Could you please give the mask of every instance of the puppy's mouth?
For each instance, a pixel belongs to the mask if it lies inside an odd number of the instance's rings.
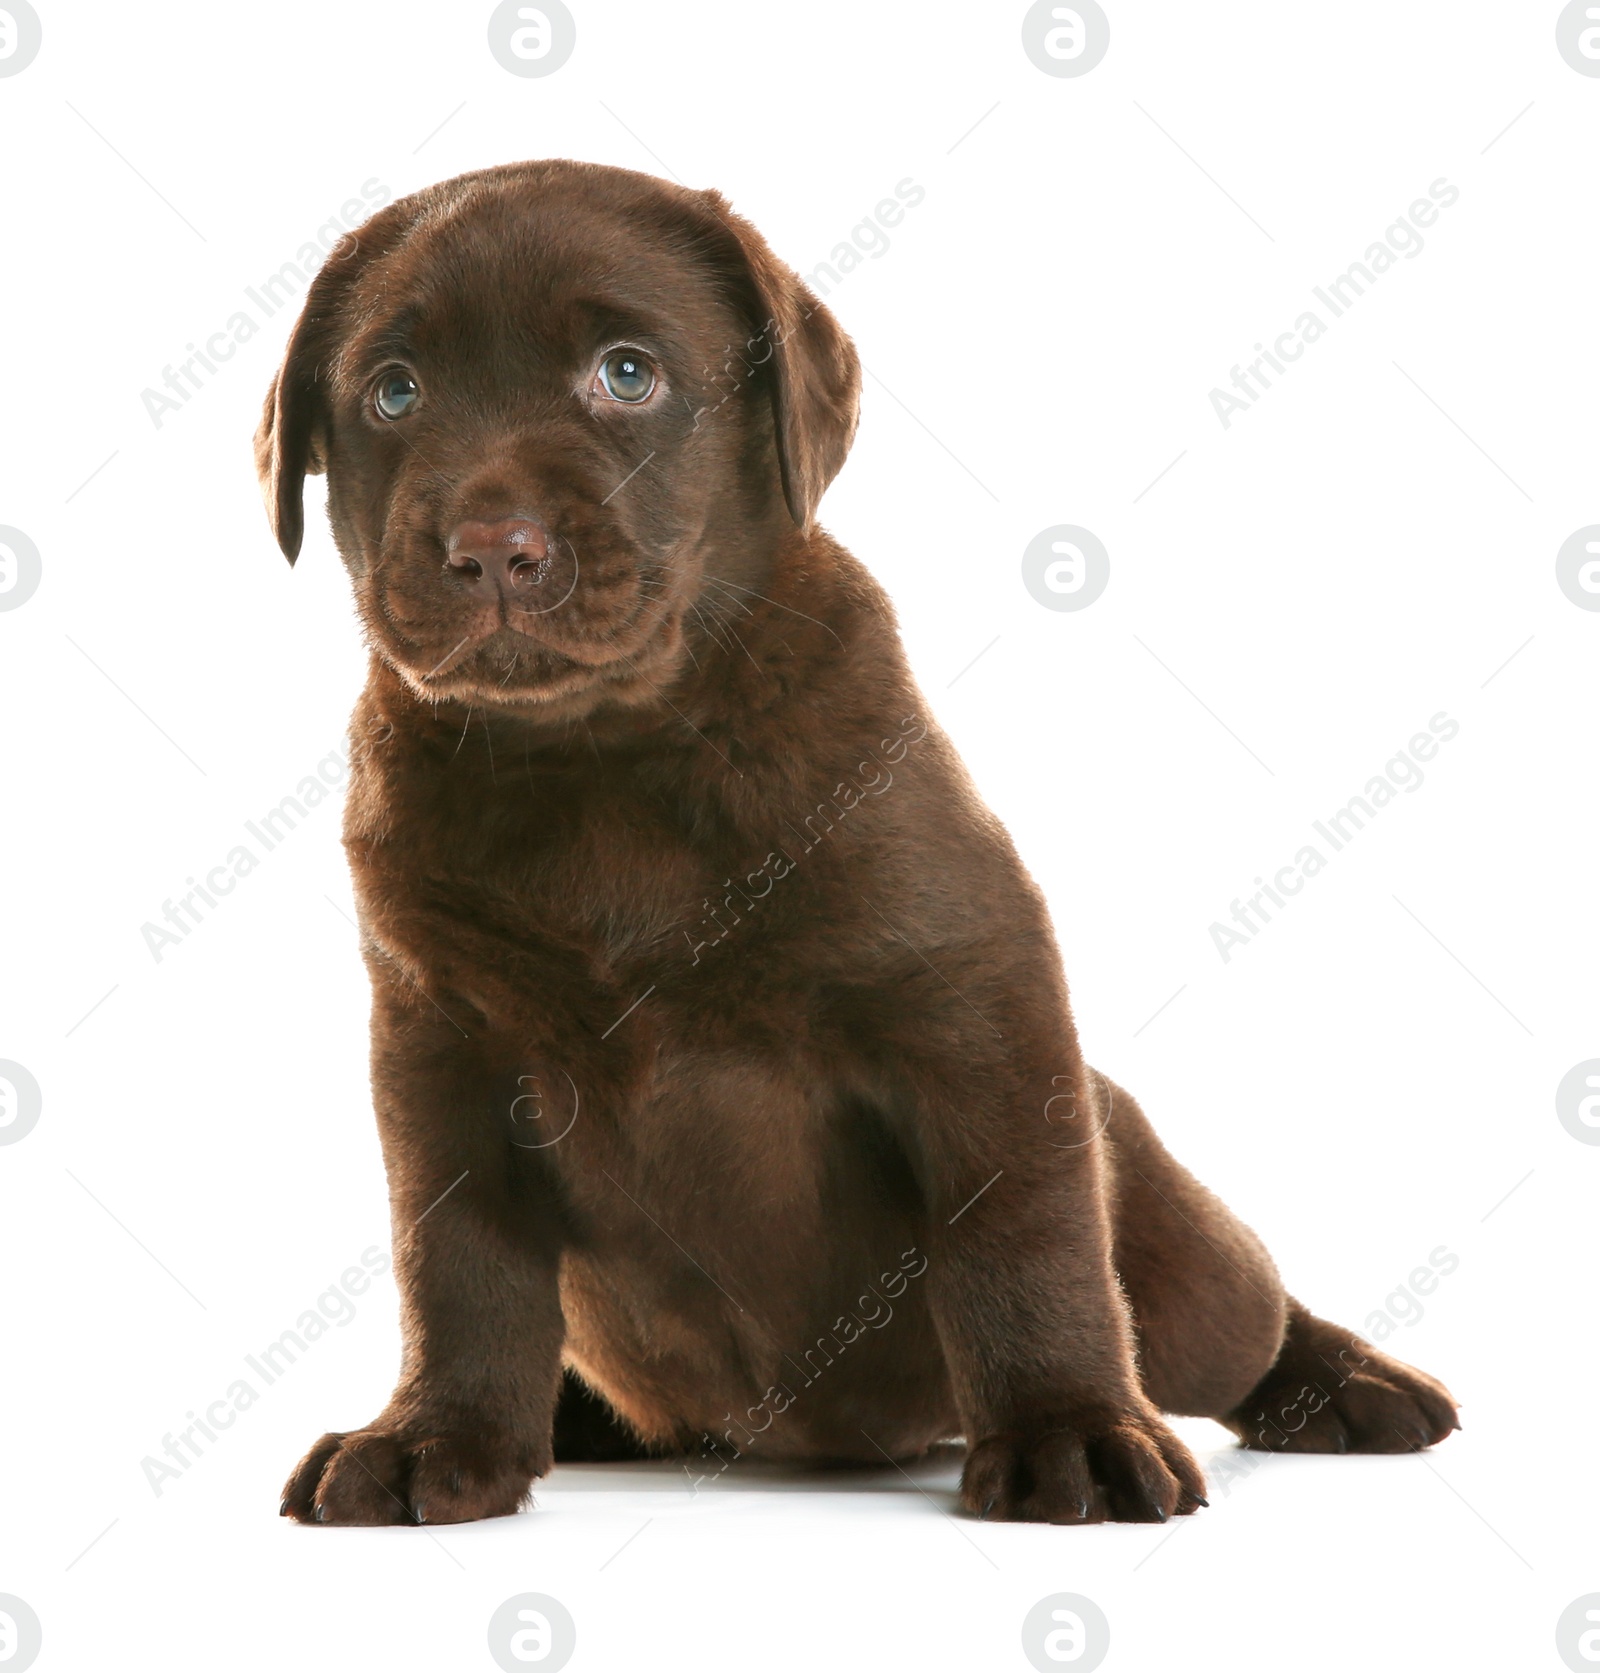
[[[656,680],[681,641],[677,610],[643,594],[628,619],[600,635],[569,639],[540,631],[537,637],[512,622],[509,606],[504,621],[475,622],[430,665],[422,665],[414,645],[396,665],[418,694],[433,699],[453,698],[521,705],[547,703],[605,686]]]
[[[433,667],[412,675],[420,685],[440,689],[469,679],[475,683],[487,681],[502,687],[516,679],[517,689],[538,688],[594,675],[613,659],[610,655],[576,656],[536,642],[516,627],[475,628],[450,648]]]

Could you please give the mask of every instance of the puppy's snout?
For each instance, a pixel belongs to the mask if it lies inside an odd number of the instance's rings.
[[[513,598],[542,583],[551,566],[551,537],[539,519],[522,515],[490,521],[468,519],[458,524],[447,539],[447,563],[450,570],[473,586]]]

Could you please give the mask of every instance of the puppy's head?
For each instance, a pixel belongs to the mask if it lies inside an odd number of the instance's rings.
[[[784,529],[809,527],[820,495],[843,462],[855,426],[860,370],[852,347],[823,306],[721,198],[618,169],[542,161],[470,174],[393,203],[343,243],[315,278],[268,396],[255,447],[273,531],[291,563],[302,545],[304,475],[327,471],[330,518],[372,646],[420,696],[529,706],[562,717],[608,701],[643,702],[684,659],[697,598],[720,583],[758,587],[763,557]]]

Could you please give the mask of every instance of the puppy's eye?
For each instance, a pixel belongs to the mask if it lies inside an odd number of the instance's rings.
[[[409,415],[418,405],[420,398],[420,388],[410,374],[402,371],[394,371],[385,374],[378,380],[373,393],[374,407],[384,419],[394,420]]]
[[[655,385],[655,373],[649,362],[635,351],[619,351],[608,356],[599,369],[597,381],[604,393],[613,399],[630,404],[642,402],[649,396]]]

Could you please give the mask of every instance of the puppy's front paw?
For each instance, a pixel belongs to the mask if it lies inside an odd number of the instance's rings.
[[[280,1513],[304,1522],[370,1526],[378,1525],[452,1523],[515,1513],[525,1500],[533,1481],[550,1463],[495,1436],[492,1431],[425,1432],[375,1427],[360,1431],[325,1435],[308,1453],[286,1483]]]
[[[1185,1446],[1156,1417],[1132,1412],[1068,1427],[1044,1428],[1030,1435],[1005,1434],[985,1436],[970,1448],[962,1479],[959,1501],[965,1511],[984,1518],[1065,1524],[1106,1521],[1165,1522],[1172,1514],[1188,1514],[1205,1503],[1203,1473]]]

